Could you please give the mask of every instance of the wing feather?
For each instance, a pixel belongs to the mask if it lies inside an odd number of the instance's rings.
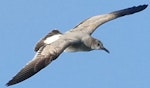
[[[51,44],[45,45],[40,48],[35,56],[33,60],[32,60],[22,69],[12,78],[13,79],[9,81],[6,85],[8,86],[16,84],[21,82],[29,78],[34,75],[42,69],[44,68],[59,56],[64,50],[65,49],[71,44],[70,39],[68,39],[68,40],[64,38],[65,39],[59,39]],[[74,42],[73,40],[72,42]]]
[[[41,48],[40,52],[37,52],[37,54],[34,59],[27,64],[24,68],[20,70],[20,72],[15,75],[17,76],[14,76],[12,80],[9,81],[6,85],[8,86],[16,84],[25,80],[32,76],[38,72],[43,68],[47,66],[50,62],[46,63],[48,62],[45,60],[50,59],[52,59],[48,57],[50,56],[42,55],[41,54],[41,50],[42,50],[44,49],[41,49],[45,47],[41,47]]]
[[[138,5],[140,6],[136,6],[129,8],[125,9],[112,12],[108,14],[94,16],[82,22],[70,31],[80,31],[85,32],[89,34],[92,34],[96,29],[97,28],[101,25],[107,22],[117,18],[120,17],[127,15],[133,14],[137,12],[139,12],[145,9],[148,5]]]

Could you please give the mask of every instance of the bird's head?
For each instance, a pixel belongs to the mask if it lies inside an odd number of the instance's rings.
[[[93,41],[91,45],[91,49],[96,50],[103,50],[107,52],[108,53],[110,53],[109,50],[104,47],[102,42],[100,40],[94,39],[93,40]]]

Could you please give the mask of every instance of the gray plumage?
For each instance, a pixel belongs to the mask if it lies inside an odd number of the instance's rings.
[[[58,39],[56,38],[57,36],[59,40],[60,37],[64,35],[58,30],[53,30],[49,33],[37,43],[35,47],[35,51],[38,51],[40,48],[41,47],[45,45],[50,44],[55,41]],[[72,44],[65,49],[64,52],[74,52],[85,51],[89,51],[94,50],[94,48],[88,47],[87,47],[86,43],[85,45],[82,41],[78,42]],[[92,38],[92,39],[87,40],[91,42],[89,42],[91,46],[92,45],[94,45],[92,44],[97,45],[103,46],[101,41],[97,39]],[[104,50],[109,53],[109,51],[105,48]],[[52,39],[55,38],[57,39]]]
[[[82,22],[70,31],[65,33],[56,40],[52,42],[49,44],[45,42],[46,43],[42,43],[36,44],[39,46],[36,46],[35,51],[37,51],[36,55],[35,56],[32,61],[31,61],[17,74],[6,84],[8,86],[16,84],[25,80],[32,76],[38,72],[49,64],[59,56],[63,51],[69,47],[72,47],[72,45],[77,44],[77,46],[75,47],[74,45],[73,48],[79,47],[78,46],[78,45],[83,44],[83,45],[85,49],[85,52],[87,48],[87,51],[94,50],[106,50],[104,51],[109,52],[108,50],[104,48],[103,44],[99,40],[92,37],[91,38],[91,34],[101,25],[104,24],[104,23],[122,16],[129,15],[143,10],[149,5],[141,5],[136,7],[136,6],[129,8],[117,11],[107,14],[94,16]],[[46,37],[45,38],[49,37],[49,35]]]

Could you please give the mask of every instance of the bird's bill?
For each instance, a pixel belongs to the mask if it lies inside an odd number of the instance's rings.
[[[109,50],[104,47],[102,48],[100,48],[108,53],[110,53]]]

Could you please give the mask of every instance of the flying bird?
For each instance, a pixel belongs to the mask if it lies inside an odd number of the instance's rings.
[[[84,51],[99,50],[103,50],[109,53],[109,52],[103,45],[101,41],[97,39],[92,37],[91,35],[98,27],[107,22],[112,20],[126,15],[130,15],[143,10],[149,6],[144,4],[144,5],[135,6],[130,8],[125,9],[116,11],[106,14],[94,16],[85,20],[75,27],[69,31],[63,34],[58,31],[59,30],[54,30],[47,35],[38,42],[35,47],[36,54],[33,59],[15,75],[6,85],[9,86],[19,83],[29,78],[38,72],[49,64],[54,60],[63,52],[73,52]]]

